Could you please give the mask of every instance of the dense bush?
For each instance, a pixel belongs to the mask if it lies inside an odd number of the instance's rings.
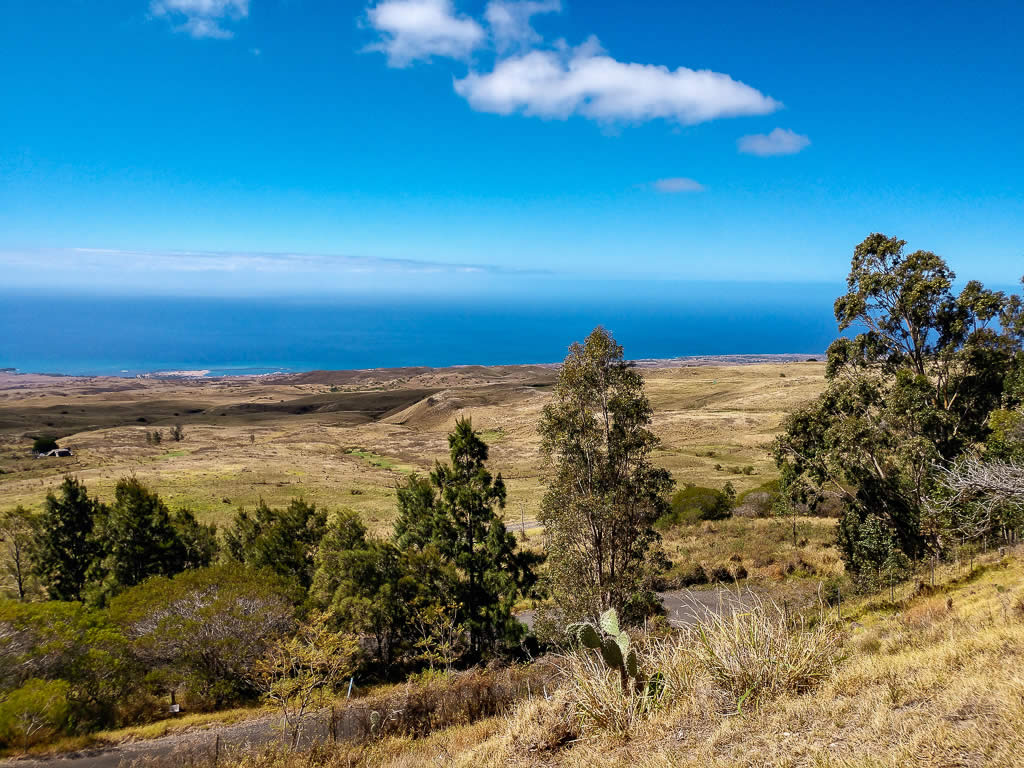
[[[32,450],[35,453],[46,453],[59,447],[56,439],[52,436],[39,436],[34,439]]]
[[[743,492],[737,498],[734,512],[737,516],[765,518],[776,514],[782,499],[779,481],[775,479]]]
[[[69,685],[65,681],[33,678],[0,700],[0,746],[19,746],[24,749],[68,730],[70,716]]]
[[[735,499],[735,493],[729,483],[721,490],[689,484],[676,491],[671,500],[671,510],[657,520],[656,527],[663,528],[680,524],[692,524],[707,520],[718,520],[730,517]]]
[[[68,703],[68,727],[79,730],[116,724],[119,720],[121,702],[134,688],[138,670],[128,650],[126,641],[117,628],[108,622],[103,612],[88,608],[79,603],[53,601],[42,603],[26,603],[0,600],[0,691],[14,691],[34,679],[66,682],[65,697]]]
[[[271,572],[230,565],[188,571],[173,578],[155,577],[121,594],[110,603],[109,618],[129,642],[128,655],[148,672],[144,681],[149,690],[162,693],[180,689],[193,707],[217,707],[255,697],[251,671],[273,642],[294,627],[294,611],[289,586]]]

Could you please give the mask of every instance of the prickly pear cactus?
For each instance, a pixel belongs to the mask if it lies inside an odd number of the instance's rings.
[[[632,648],[628,633],[620,629],[617,615],[614,609],[609,609],[601,615],[597,626],[589,622],[580,622],[566,628],[586,648],[598,650],[606,665],[610,668],[619,671],[624,690],[629,684],[631,678],[635,686],[639,684],[639,672],[636,653]]]

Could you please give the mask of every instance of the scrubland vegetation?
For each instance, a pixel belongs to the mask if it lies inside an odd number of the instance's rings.
[[[1024,741],[1024,566],[1018,541],[1024,522],[1024,302],[972,282],[955,295],[948,267],[928,251],[905,254],[903,242],[873,234],[855,250],[846,294],[835,302],[841,337],[829,349],[824,382],[776,426],[759,426],[731,443],[683,444],[678,411],[658,421],[672,379],[690,374],[644,377],[602,327],[572,348],[547,392],[520,392],[535,440],[524,444],[511,424],[444,418],[448,452],[427,467],[366,442],[331,452],[331,460],[389,477],[392,512],[369,520],[356,506],[367,489],[354,485],[331,505],[299,496],[250,504],[216,516],[169,503],[139,474],[120,477],[109,494],[91,494],[83,480],[70,475],[35,508],[21,495],[2,515],[7,600],[0,602],[0,744],[14,752],[59,739],[164,718],[171,699],[192,712],[264,703],[278,712],[288,738],[260,750],[218,756],[240,766],[340,765],[1015,765]],[[384,418],[432,420],[445,396],[433,394]],[[530,477],[521,458],[498,470],[528,444],[541,471]],[[186,446],[202,428],[176,426],[169,439]],[[336,737],[304,747],[303,729]],[[305,406],[269,404],[243,409],[249,414]],[[717,378],[698,397],[705,406],[716,397]],[[521,488],[518,538],[512,489]],[[344,699],[353,676],[361,682],[355,699]]]

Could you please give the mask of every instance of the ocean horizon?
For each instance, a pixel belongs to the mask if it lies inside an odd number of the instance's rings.
[[[648,290],[620,296],[564,299],[556,296],[483,300],[374,298],[267,298],[263,299],[89,296],[8,296],[0,302],[0,368],[12,368],[21,373],[130,376],[177,371],[200,371],[209,376],[424,366],[546,364],[562,361],[571,342],[582,341],[595,326],[603,325],[613,333],[629,359],[668,359],[698,356],[758,354],[821,354],[838,334],[831,306],[840,289],[823,285],[737,284],[690,286],[676,299],[671,290]]]

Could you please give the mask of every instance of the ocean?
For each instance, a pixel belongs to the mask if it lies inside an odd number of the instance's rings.
[[[631,359],[668,358],[697,355],[796,353],[820,356],[837,334],[831,305],[842,287],[817,285],[729,283],[673,284],[620,291],[603,297],[573,298],[406,299],[357,297],[332,299],[13,296],[0,297],[0,368],[14,368],[21,372],[129,376],[162,371],[201,370],[215,376],[330,369],[358,369],[388,367],[547,363],[560,361],[573,341],[581,340],[599,323],[610,329]]]

